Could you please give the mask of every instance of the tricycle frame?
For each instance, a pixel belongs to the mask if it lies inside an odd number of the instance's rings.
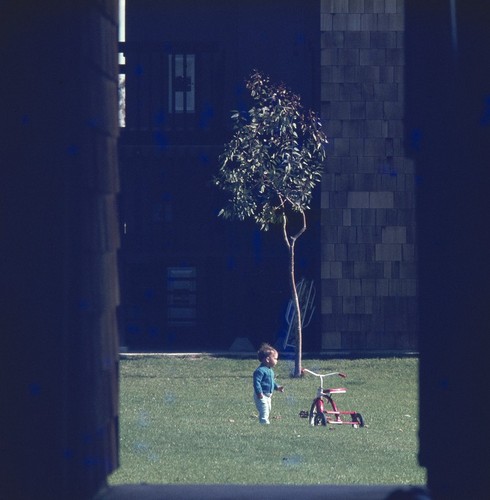
[[[311,426],[332,424],[337,425],[349,425],[355,428],[364,427],[364,420],[361,414],[355,411],[343,411],[338,408],[332,396],[334,394],[342,394],[348,391],[344,388],[323,388],[323,379],[328,376],[338,375],[345,378],[345,374],[339,372],[335,372],[326,374],[319,374],[307,369],[303,369],[303,372],[307,372],[320,378],[320,387],[318,388],[316,396],[311,405],[309,412],[304,411],[300,412],[300,416],[308,418]],[[350,420],[345,418],[350,417]]]

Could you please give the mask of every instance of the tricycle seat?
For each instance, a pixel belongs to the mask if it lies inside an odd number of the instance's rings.
[[[338,394],[345,393],[348,391],[344,388],[328,388],[330,389],[325,389],[323,390],[324,394],[328,395],[331,394]]]

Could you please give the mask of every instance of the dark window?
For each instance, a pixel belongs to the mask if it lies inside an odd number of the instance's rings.
[[[197,291],[196,280],[196,268],[192,267],[171,267],[167,269],[167,317],[169,326],[196,326],[197,304],[196,295]]]

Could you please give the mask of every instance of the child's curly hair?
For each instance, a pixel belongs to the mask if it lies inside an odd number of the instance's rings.
[[[277,350],[274,347],[267,343],[263,343],[260,347],[257,353],[258,357],[258,358],[261,362],[263,361],[269,356],[273,354],[277,354]]]

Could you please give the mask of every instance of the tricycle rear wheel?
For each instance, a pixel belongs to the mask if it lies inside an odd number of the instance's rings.
[[[360,413],[356,413],[355,417],[358,423],[359,423],[359,427],[364,427],[364,420],[361,414]]]

